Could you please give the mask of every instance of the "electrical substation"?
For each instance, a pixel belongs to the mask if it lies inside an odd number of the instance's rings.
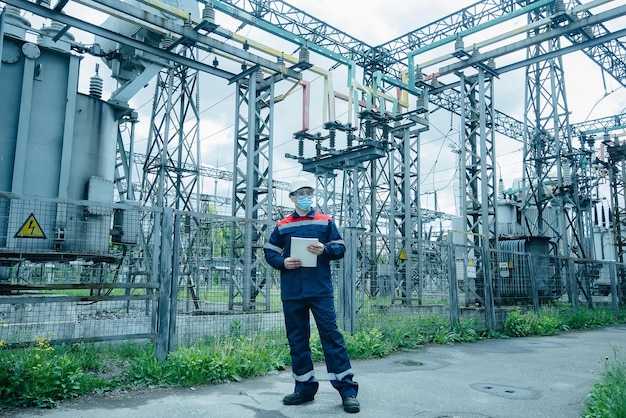
[[[0,21],[0,316],[0,340],[21,345],[42,335],[59,342],[154,339],[160,357],[175,347],[214,335],[255,333],[282,328],[278,275],[264,261],[262,248],[276,221],[294,210],[286,196],[287,185],[301,173],[316,182],[315,206],[335,219],[346,242],[346,258],[334,265],[339,322],[347,332],[356,332],[361,317],[370,313],[401,315],[439,314],[456,321],[470,317],[486,329],[498,329],[506,312],[559,303],[580,307],[610,306],[616,313],[626,301],[626,113],[622,110],[596,118],[574,119],[568,103],[566,57],[573,55],[594,65],[598,74],[615,86],[624,104],[626,81],[625,4],[618,0],[572,0],[480,1],[429,22],[415,18],[415,29],[379,45],[371,45],[282,0],[213,0],[169,2],[153,0],[3,0]],[[425,138],[450,129],[455,131],[454,142],[447,135],[436,144],[452,148],[451,170],[444,175],[453,203],[442,205],[443,195],[425,186],[424,162],[436,159]],[[514,92],[515,115],[499,109],[498,89]],[[518,172],[507,185],[501,176],[511,163]],[[519,149],[515,163],[503,160],[503,149]],[[520,81],[514,88],[499,83],[511,75]],[[212,141],[217,130],[229,143]]]

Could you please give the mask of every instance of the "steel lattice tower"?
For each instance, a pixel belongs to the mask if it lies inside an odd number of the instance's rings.
[[[391,193],[390,206],[392,213],[391,221],[395,231],[403,238],[402,249],[395,248],[390,254],[395,255],[393,264],[395,268],[393,277],[400,279],[394,283],[394,287],[402,297],[402,303],[411,305],[414,286],[422,281],[418,278],[417,284],[411,272],[418,270],[416,266],[421,258],[415,256],[413,248],[421,248],[418,240],[422,238],[420,194],[420,129],[412,130],[411,125],[397,132],[395,138],[395,148],[390,157],[388,170],[391,176]],[[421,293],[418,289],[418,303],[421,303]],[[394,293],[392,300],[396,298],[396,291]],[[389,244],[393,247],[396,242]]]
[[[192,211],[200,209],[197,201],[199,194],[200,158],[198,97],[198,71],[179,64],[173,66],[162,70],[157,77],[151,119],[151,127],[143,170],[142,202],[159,207],[171,207],[176,209]],[[191,59],[196,59],[192,48],[184,47],[183,55]]]
[[[477,74],[470,77],[460,74],[460,86],[462,95],[461,118],[464,145],[461,150],[462,170],[464,177],[462,181],[462,190],[465,190],[465,198],[462,202],[462,212],[466,220],[468,244],[476,248],[473,256],[476,260],[476,266],[481,267],[484,277],[476,276],[476,281],[484,280],[485,304],[488,314],[487,325],[491,330],[495,325],[495,318],[492,304],[493,296],[493,270],[492,250],[498,249],[498,237],[496,217],[495,142],[493,95],[494,90],[492,77],[485,68],[480,67]],[[483,283],[477,283],[478,288]]]
[[[558,56],[534,63],[526,67],[526,98],[524,154],[523,187],[524,192],[523,219],[528,235],[550,238],[558,255],[593,259],[591,211],[592,191],[589,154],[586,150],[584,140],[579,150],[573,147],[566,93],[562,58]],[[550,16],[555,27],[566,22],[565,6],[561,0],[528,15],[529,23]],[[527,49],[527,59],[548,54],[561,48],[560,38],[554,38]],[[577,267],[580,271],[573,273],[587,300],[591,303],[587,265]],[[538,36],[541,31],[535,30],[533,34]]]
[[[243,220],[232,223],[231,234],[231,276],[229,296],[229,308],[240,305],[244,311],[261,307],[269,309],[269,286],[265,286],[269,278],[270,272],[264,261],[262,251],[263,237],[268,236],[271,231],[266,222],[271,222],[273,209],[273,191],[272,187],[274,84],[273,76],[264,81],[261,69],[253,67],[237,80],[237,84],[233,184],[232,215]]]
[[[177,63],[163,69],[157,74],[151,118],[151,124],[143,170],[142,191],[141,201],[147,204],[159,207],[188,211],[201,211],[199,199],[200,160],[198,86],[199,72],[186,66]],[[186,217],[182,220],[179,216],[178,223],[184,222],[181,229],[180,242],[181,252],[175,256],[180,258],[183,268],[174,272],[175,280],[186,278],[188,291],[198,309],[198,300],[194,279],[198,265],[197,259],[201,255],[194,249],[200,229],[190,226],[191,218]],[[190,59],[196,60],[193,48],[182,45],[180,53]],[[164,49],[172,48],[166,37],[163,41]],[[157,237],[144,237],[144,245]]]

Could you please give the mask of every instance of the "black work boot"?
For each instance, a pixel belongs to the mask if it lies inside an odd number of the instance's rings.
[[[314,400],[314,395],[312,394],[307,395],[298,393],[299,392],[295,392],[293,393],[288,395],[283,398],[283,404],[286,405],[297,405],[306,403],[310,402]]]
[[[360,410],[360,406],[359,402],[356,398],[352,396],[347,396],[349,397],[344,398],[342,403],[344,411],[350,413],[358,413]]]

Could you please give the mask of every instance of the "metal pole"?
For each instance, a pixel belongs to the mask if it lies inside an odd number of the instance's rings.
[[[459,308],[457,275],[456,268],[456,260],[455,256],[456,252],[456,246],[451,243],[448,246],[448,263],[449,275],[448,273],[449,281],[449,303],[450,315],[451,329],[456,329],[459,321],[460,313]]]
[[[540,306],[539,305],[538,288],[536,280],[535,271],[531,252],[526,254],[529,269],[528,269],[531,286],[532,297],[534,308],[535,313],[539,313]]]
[[[159,285],[159,290],[157,324],[156,352],[155,356],[158,362],[166,359],[169,348],[170,309],[172,274],[172,259],[170,256],[172,249],[172,238],[173,208],[163,208],[163,215],[161,225],[161,250],[159,267],[158,271]]]
[[[611,297],[613,310],[615,318],[619,317],[619,302],[618,298],[617,275],[617,271],[616,273],[617,267],[616,262],[612,262],[610,265],[610,271],[611,293]]]
[[[573,258],[567,258],[568,266],[567,272],[568,276],[568,281],[570,289],[571,300],[572,306],[574,312],[578,312],[579,309],[578,290],[577,282],[575,272],[575,267]]]
[[[176,319],[177,315],[177,300],[179,281],[179,261],[181,230],[181,222],[182,216],[178,214],[173,217],[173,221],[174,225],[172,255],[172,273],[170,299],[170,304],[168,338],[168,353],[176,349],[177,345],[177,331],[176,327],[177,323]]]
[[[351,334],[356,333],[356,282],[355,277],[356,273],[357,253],[358,249],[357,242],[357,229],[353,228],[346,228],[344,238],[346,245],[346,257],[344,257],[344,263],[343,276],[340,282],[339,291],[338,309],[340,322],[343,329]]]

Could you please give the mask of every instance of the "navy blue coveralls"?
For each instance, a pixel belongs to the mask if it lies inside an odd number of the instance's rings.
[[[292,369],[295,382],[295,392],[305,395],[313,395],[317,392],[319,384],[314,374],[310,345],[310,312],[313,314],[321,340],[327,369],[331,383],[343,399],[350,396],[356,397],[358,390],[358,384],[352,380],[353,374],[343,336],[336,324],[336,316],[334,304],[334,290],[331,276],[330,261],[343,258],[346,249],[343,240],[331,217],[311,209],[304,217],[295,212],[278,222],[264,248],[265,257],[268,264],[281,272],[281,297],[292,362]],[[290,257],[291,237],[316,238],[324,245],[324,252],[318,256],[316,267],[292,269],[285,269],[284,259]]]

